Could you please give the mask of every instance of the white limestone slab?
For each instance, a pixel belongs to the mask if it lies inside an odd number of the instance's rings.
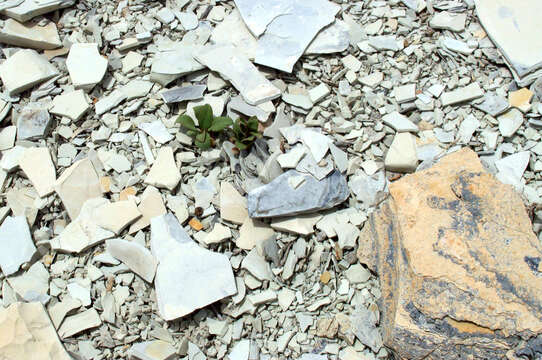
[[[232,84],[241,94],[247,103],[253,105],[257,105],[276,98],[280,96],[281,91],[268,81],[251,62],[231,45],[211,45],[207,46],[195,55],[196,59],[212,70],[221,74],[225,79],[229,80]]]

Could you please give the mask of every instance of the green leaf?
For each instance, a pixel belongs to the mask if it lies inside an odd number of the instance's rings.
[[[204,132],[202,132],[198,134],[195,137],[196,141],[203,142],[204,142],[206,138],[208,135],[208,133]]]
[[[233,121],[228,117],[214,117],[212,125],[209,129],[209,131],[215,132],[219,132],[224,130],[227,127],[233,124]]]
[[[254,131],[257,131],[258,129],[258,121],[256,117],[252,117],[248,119],[247,124],[250,129]]]
[[[198,137],[196,137],[195,144],[198,148],[203,149],[209,149],[211,146],[211,138],[209,134],[207,133],[202,133],[200,134],[205,136],[200,138],[199,140]]]
[[[236,140],[235,144],[238,149],[241,150],[245,150],[249,147],[241,142],[242,141]]]
[[[198,133],[199,135],[199,131],[188,130],[186,133],[191,137],[196,137],[197,135]]]
[[[213,114],[211,106],[209,104],[205,104],[205,105],[194,107],[194,112],[199,124],[200,128],[207,130],[211,127],[213,120]]]
[[[242,132],[240,126],[240,120],[238,119],[233,125],[233,130],[235,137],[240,137],[242,136]]]
[[[185,128],[193,131],[197,131],[198,130],[193,120],[190,116],[186,115],[182,115],[178,117],[177,122],[181,124],[181,126]]]

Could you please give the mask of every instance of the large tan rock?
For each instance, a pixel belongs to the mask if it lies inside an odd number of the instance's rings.
[[[475,153],[468,149],[463,149],[444,158],[432,168],[405,177],[389,186],[391,197],[370,218],[361,233],[358,254],[360,261],[379,274],[382,291],[381,306],[384,343],[404,359],[502,358],[520,342],[520,338],[527,339],[542,333],[542,280],[538,267],[542,259],[542,248],[532,229],[521,198],[511,186],[502,184],[484,170]]]
[[[48,360],[70,360],[71,358],[65,350],[59,339],[46,311],[41,303],[36,302],[34,303],[13,303],[7,308],[0,308],[0,359],[25,359]]]

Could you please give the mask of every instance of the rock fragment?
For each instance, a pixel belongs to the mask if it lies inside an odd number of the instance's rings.
[[[106,240],[106,248],[108,253],[125,264],[134,272],[148,282],[152,283],[156,271],[157,263],[151,252],[143,246],[135,242],[117,239]]]
[[[39,103],[31,103],[22,109],[20,113],[17,117],[17,136],[18,140],[34,140],[43,138],[47,136],[50,130],[51,124],[51,118],[45,104]]]
[[[437,29],[448,30],[456,32],[460,32],[464,30],[467,16],[466,13],[461,13],[457,14],[449,12],[444,11],[436,13],[430,20],[429,23],[432,28]]]
[[[95,214],[100,207],[109,204],[108,200],[101,198],[91,198],[84,203],[78,212],[78,214],[57,237],[53,238],[50,242],[53,249],[69,253],[78,253],[87,249],[115,236],[114,232],[107,230],[99,226],[95,218]]]
[[[54,189],[61,199],[71,219],[75,219],[78,215],[85,201],[94,198],[101,197],[102,193],[99,178],[91,161],[87,158],[78,161],[63,172],[59,178],[55,181]]]
[[[280,96],[280,90],[273,85],[242,55],[237,52],[233,46],[221,45],[209,46],[196,54],[196,59],[212,70],[221,74],[224,78],[229,80],[232,84],[241,94],[247,103],[251,105],[257,105],[276,98]]]
[[[484,94],[478,83],[475,82],[465,87],[455,90],[448,92],[443,93],[440,98],[443,106],[453,105],[456,104],[476,99],[482,97]]]
[[[413,132],[415,133],[419,131],[418,126],[410,121],[407,117],[397,112],[393,112],[386,115],[381,119],[385,124],[391,127],[398,132]]]
[[[25,359],[34,357],[40,353],[40,359],[49,360],[70,360],[71,358],[66,351],[60,341],[45,309],[41,303],[37,302],[27,303],[18,302],[10,305],[9,307],[0,309],[0,326],[1,330],[0,353],[1,357],[7,359]]]
[[[134,344],[128,352],[130,359],[137,360],[172,360],[177,356],[176,351],[174,347],[169,343],[165,341],[161,340],[155,340],[153,341],[148,341]]]
[[[7,44],[12,45],[36,49],[54,49],[60,47],[61,44],[56,25],[53,21],[48,22],[44,25],[40,25],[40,23],[27,23],[23,24],[11,19],[7,19],[0,30],[0,42]]]
[[[499,123],[498,125],[500,133],[504,137],[508,137],[513,136],[523,123],[524,121],[523,114],[517,109],[513,108],[498,117],[497,119]]]
[[[416,142],[414,136],[409,133],[397,133],[385,157],[384,163],[387,170],[398,172],[412,172],[416,170],[418,161],[416,149]]]
[[[222,182],[220,189],[220,215],[222,219],[231,222],[235,224],[242,224],[248,216],[247,207],[247,199],[239,194],[239,193],[230,183],[226,182]]]
[[[54,114],[67,117],[74,121],[78,121],[82,116],[90,107],[87,101],[87,99],[83,90],[74,90],[76,91],[66,92],[57,96],[53,100],[53,106],[50,111],[53,115]]]
[[[178,87],[162,91],[160,94],[165,103],[175,103],[184,101],[201,99],[203,97],[203,93],[206,89],[206,85],[189,85],[191,86]]]
[[[66,64],[70,77],[75,88],[87,91],[91,90],[95,85],[101,81],[106,72],[108,61],[98,53],[98,44],[94,43],[76,43],[71,46],[70,51],[66,60]]]
[[[45,56],[38,54],[35,50],[23,49],[16,52],[0,65],[0,77],[4,85],[7,89],[10,95],[15,95],[24,91],[59,74],[57,69],[49,62]]]
[[[540,334],[542,328],[539,316],[542,281],[538,276],[538,259],[542,257],[542,248],[534,235],[520,196],[508,185],[504,185],[484,170],[474,151],[464,148],[443,158],[437,165],[394,182],[390,186],[391,199],[372,215],[361,234],[358,255],[360,261],[379,274],[390,274],[389,278],[381,275],[382,307],[383,342],[403,358],[420,358],[429,353],[440,358],[462,357],[466,354],[479,358],[500,358],[517,345],[517,336],[523,336],[527,339]],[[507,314],[510,307],[521,316]],[[465,344],[466,337],[475,346]]]
[[[312,212],[331,208],[345,201],[349,194],[348,187],[344,178],[339,172],[335,171],[322,180],[318,181],[311,175],[300,173],[294,170],[290,170],[276,178],[268,184],[253,190],[248,195],[248,212],[251,217],[256,218],[293,215]],[[301,177],[305,180],[298,186],[293,188],[288,179],[293,177]]]
[[[17,1],[17,5],[7,7],[2,10],[3,14],[15,19],[20,22],[23,23],[37,16],[41,15],[60,9],[71,6],[75,3],[75,0],[56,0],[46,1],[24,0],[22,1]]]
[[[92,308],[81,313],[67,317],[62,324],[58,330],[59,335],[62,339],[66,339],[83,331],[94,328],[100,326],[102,322],[97,312],[94,308]]]
[[[21,265],[30,261],[32,257],[36,252],[36,248],[32,240],[29,227],[26,218],[23,216],[18,216],[14,217],[8,216],[3,222],[0,228],[0,267],[4,275],[8,276],[18,271]]]
[[[56,179],[56,171],[48,148],[44,147],[45,148],[28,148],[19,159],[19,165],[35,188],[38,194],[42,198],[54,192],[54,186]]]
[[[200,247],[187,235],[178,222],[174,215],[170,213],[151,219],[151,251],[159,263],[156,273],[155,284],[158,307],[161,316],[167,321],[173,320],[189,314],[198,309],[236,293],[236,285],[229,260],[225,255],[209,251]],[[207,284],[204,288],[200,284]]]
[[[123,200],[110,203],[106,203],[96,209],[93,216],[93,220],[99,227],[112,232],[118,235],[127,227],[142,216],[138,208],[133,199],[126,200]]]
[[[150,220],[154,217],[166,214],[167,211],[165,207],[159,190],[152,186],[148,186],[144,191],[141,196],[141,200],[138,206],[138,210],[141,212],[142,216],[135,222],[130,226],[129,233],[134,233],[140,230],[145,228],[150,225]]]
[[[146,177],[143,183],[161,188],[165,188],[171,191],[176,187],[180,180],[181,176],[174,159],[173,155],[173,151],[171,147],[161,147],[158,152],[157,156],[154,163]]]

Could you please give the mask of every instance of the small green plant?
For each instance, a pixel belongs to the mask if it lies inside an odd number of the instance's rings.
[[[262,133],[258,129],[259,124],[256,117],[252,117],[248,118],[239,118],[234,122],[233,127],[233,134],[235,141],[235,146],[240,150],[245,150],[251,147],[255,140],[262,137]]]
[[[223,131],[228,127],[234,123],[229,117],[214,117],[210,104],[205,104],[205,105],[194,107],[194,114],[198,121],[198,125],[196,125],[193,119],[187,115],[181,115],[176,121],[181,124],[182,127],[186,129],[188,135],[194,138],[196,146],[201,149],[209,149],[212,145],[214,141],[213,135],[217,134]]]

